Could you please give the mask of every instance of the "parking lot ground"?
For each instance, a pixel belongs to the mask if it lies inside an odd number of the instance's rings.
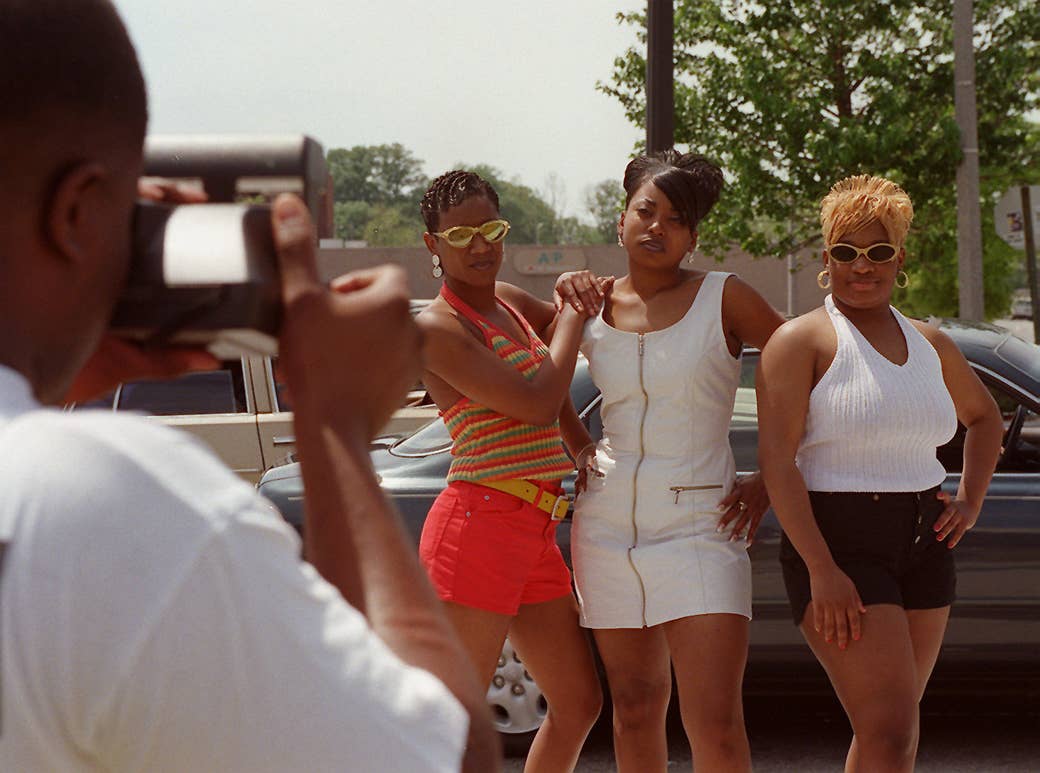
[[[1024,704],[1019,700],[994,700],[968,696],[954,700],[926,701],[922,716],[922,726],[917,773],[1034,773],[1040,769],[1040,701]],[[757,773],[831,773],[842,770],[851,732],[840,708],[833,699],[789,699],[779,697],[767,699],[757,698],[747,701],[747,722],[754,769]],[[577,768],[577,773],[607,773],[615,770],[608,717],[597,725],[585,746]],[[669,771],[691,771],[691,756],[678,720],[669,723]],[[521,759],[506,760],[506,773],[520,773],[524,767]]]

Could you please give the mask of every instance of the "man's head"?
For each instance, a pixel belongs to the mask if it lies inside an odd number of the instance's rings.
[[[26,374],[40,399],[56,400],[100,339],[125,278],[129,252],[131,219],[147,118],[145,86],[135,52],[117,12],[108,0],[0,0],[0,181],[0,361]]]

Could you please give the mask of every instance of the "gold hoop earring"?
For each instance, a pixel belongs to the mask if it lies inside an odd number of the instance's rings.
[[[432,253],[431,258],[432,266],[431,273],[434,278],[440,278],[443,274],[443,270],[441,266],[441,260],[438,255]]]
[[[908,275],[905,271],[901,270],[896,274],[895,284],[897,288],[903,289],[907,288],[910,283],[910,279]],[[901,284],[900,279],[903,279]]]
[[[818,273],[816,280],[819,287],[826,290],[831,286],[831,278],[828,270],[825,269]]]

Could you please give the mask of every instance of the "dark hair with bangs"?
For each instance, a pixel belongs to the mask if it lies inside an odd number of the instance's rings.
[[[623,185],[626,192],[626,208],[637,190],[647,182],[651,182],[662,191],[688,227],[693,231],[718,200],[724,183],[722,170],[703,155],[691,153],[681,154],[672,148],[661,152],[638,156],[630,161],[625,170]]]
[[[496,209],[500,209],[498,195],[490,183],[476,173],[460,170],[452,170],[436,178],[429,186],[420,203],[421,213],[428,232],[433,233],[439,229],[439,216],[444,212],[470,198],[477,196],[486,196]]]

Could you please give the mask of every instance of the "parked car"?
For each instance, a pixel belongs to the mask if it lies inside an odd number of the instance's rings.
[[[1012,319],[1033,319],[1033,314],[1032,301],[1027,297],[1017,297],[1012,300],[1010,311],[1010,315]]]
[[[278,376],[277,362],[264,356],[244,356],[239,359],[224,361],[220,370],[187,374],[174,379],[130,382],[119,385],[115,391],[99,399],[69,407],[73,409],[97,408],[144,413],[156,420],[188,432],[209,446],[238,476],[255,485],[265,470],[292,460],[295,449],[292,408],[289,396]],[[407,434],[437,417],[436,406],[421,406],[425,391],[418,389],[410,393],[405,402],[382,430],[383,442]]]
[[[957,344],[998,402],[1006,425],[1004,449],[978,525],[956,549],[959,570],[958,591],[942,653],[934,673],[931,690],[1040,692],[1040,348],[991,325],[936,319]],[[777,556],[781,529],[771,510],[765,515],[751,548],[754,618],[750,628],[750,649],[745,681],[745,694],[798,694],[830,691],[824,675],[791,620]],[[372,454],[373,464],[417,543],[430,504],[443,487],[450,460],[450,438],[442,422],[436,421]],[[545,715],[545,699],[507,643],[487,696],[508,746],[526,743]],[[758,352],[746,351],[729,434],[739,472],[757,470],[757,411],[753,384]],[[291,524],[302,529],[302,486],[298,464],[270,469],[258,486]],[[594,438],[601,435],[600,396],[584,362],[580,361],[570,390],[574,403]],[[955,491],[960,477],[964,429],[937,453],[949,473],[943,489]],[[570,520],[562,522],[556,534],[565,557],[569,563]]]

